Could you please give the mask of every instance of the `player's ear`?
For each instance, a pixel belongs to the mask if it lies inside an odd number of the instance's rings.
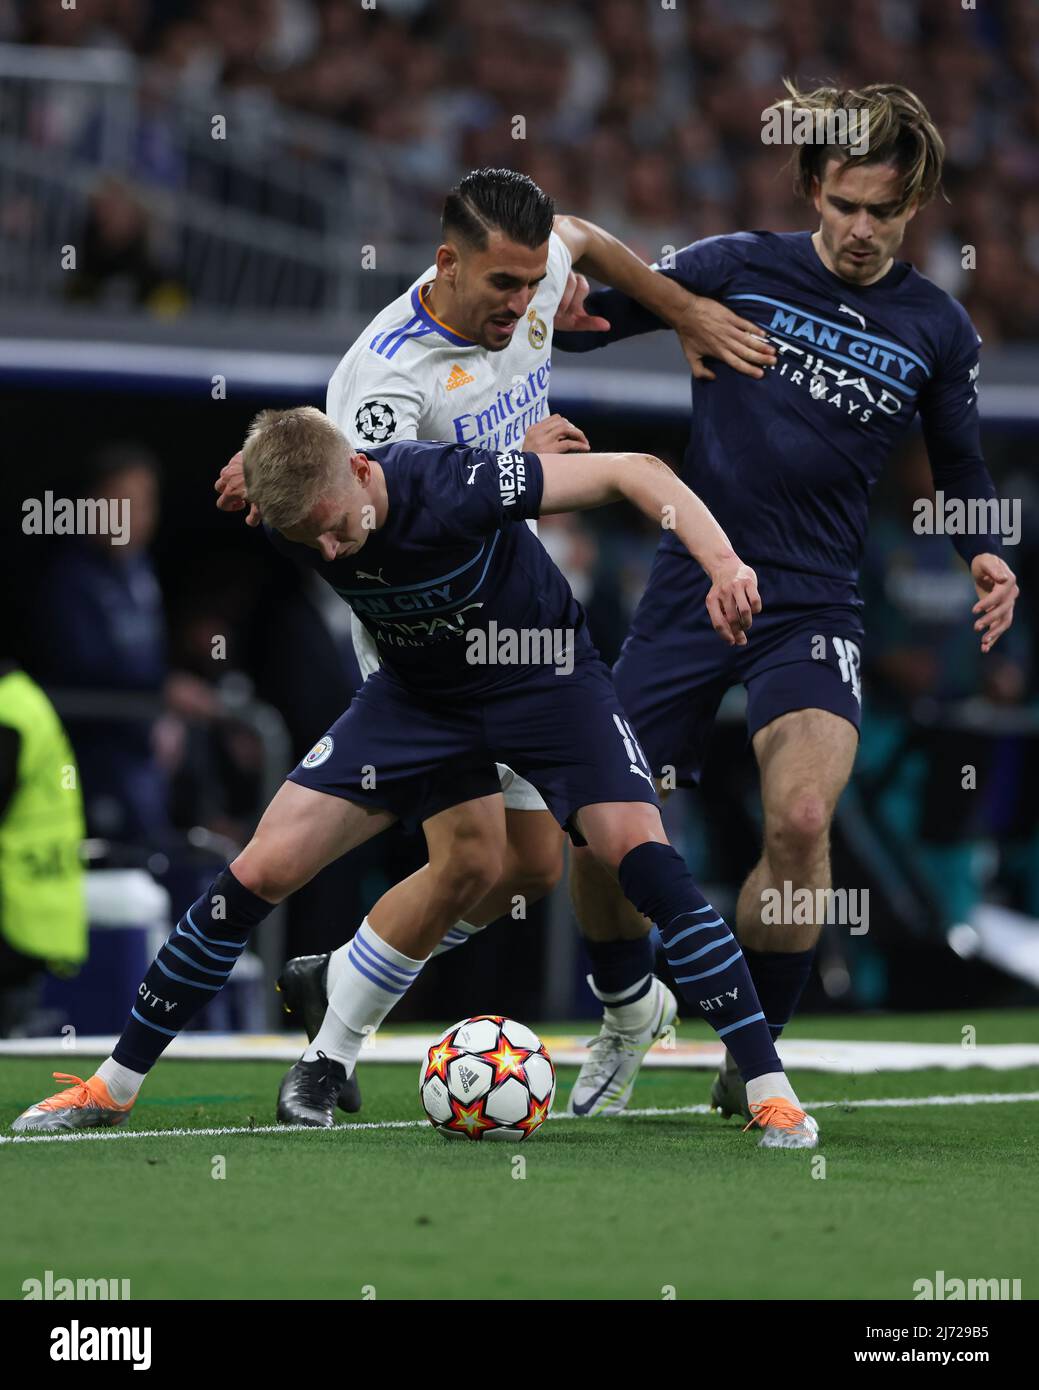
[[[457,249],[449,243],[443,243],[437,249],[435,261],[438,276],[453,286],[458,273],[459,259]]]

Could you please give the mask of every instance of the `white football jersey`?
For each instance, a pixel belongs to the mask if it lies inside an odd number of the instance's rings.
[[[474,447],[503,450],[520,448],[527,428],[547,415],[553,320],[567,281],[572,259],[564,241],[552,232],[545,278],[538,286],[524,322],[518,323],[508,346],[494,353],[439,322],[426,307],[422,291],[436,276],[435,266],[426,270],[408,290],[373,319],[339,363],[329,383],[325,411],[357,450],[405,439],[438,440]]]
[[[435,266],[429,268],[401,295],[372,320],[338,364],[327,389],[326,413],[357,450],[407,439],[442,441],[496,450],[519,449],[528,427],[547,416],[553,322],[571,267],[570,251],[554,231],[550,236],[545,279],[539,284],[524,321],[516,325],[511,342],[500,351],[491,351],[451,330],[428,311],[421,291],[436,278]],[[379,666],[375,643],[355,617],[352,640],[364,678]]]

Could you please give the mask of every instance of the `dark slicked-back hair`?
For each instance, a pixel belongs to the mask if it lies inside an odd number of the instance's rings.
[[[846,163],[856,159],[863,164],[892,163],[903,179],[899,213],[914,202],[925,206],[939,191],[945,152],[943,141],[924,104],[910,89],[899,84],[873,83],[856,90],[824,86],[811,91],[800,90],[788,79],[782,80],[789,97],[773,104],[776,109],[787,105],[816,112],[859,111],[868,122],[868,154],[855,157],[846,146],[835,144],[804,144],[796,146],[793,158],[795,192],[806,199],[811,197],[814,177],[821,180],[828,160],[836,158]]]
[[[487,168],[471,171],[447,194],[442,215],[442,234],[445,240],[453,236],[477,250],[486,250],[491,231],[498,230],[510,240],[531,249],[541,246],[551,233],[555,208],[553,200],[528,176],[511,170]]]

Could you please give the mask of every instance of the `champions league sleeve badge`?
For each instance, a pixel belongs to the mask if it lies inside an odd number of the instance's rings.
[[[376,444],[386,442],[395,431],[397,422],[394,410],[389,403],[380,401],[367,401],[360,406],[355,416],[355,428],[358,434],[367,441]]]

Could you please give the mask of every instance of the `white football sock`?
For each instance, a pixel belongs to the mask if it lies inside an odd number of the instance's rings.
[[[587,981],[593,993],[604,1005],[604,1019],[611,1030],[627,1033],[641,1032],[647,1028],[653,1019],[659,1000],[659,993],[654,981],[643,995],[632,1003],[624,1003],[626,997],[641,990],[649,976],[645,976],[619,994],[605,994],[597,989],[593,975],[588,975]]]
[[[432,953],[433,956],[439,956],[467,942],[472,936],[485,929],[485,926],[475,926],[460,919],[451,927],[442,940]]]
[[[335,985],[330,989],[328,1007],[320,1030],[303,1054],[303,1061],[315,1060],[320,1052],[342,1063],[350,1075],[366,1036],[375,1030],[418,975],[425,961],[409,958],[385,942],[372,927],[366,916],[353,939],[343,948],[345,959],[336,972]]]
[[[746,1089],[748,1105],[761,1102],[770,1098],[783,1098],[802,1108],[785,1072],[780,1071],[761,1075],[746,1083]]]
[[[336,985],[341,977],[342,971],[347,961],[352,938],[331,953],[326,968],[325,986],[326,990],[326,998],[331,999]]]
[[[134,1100],[147,1074],[134,1071],[116,1062],[110,1055],[100,1064],[95,1073],[105,1084],[110,1095],[117,1105],[125,1106]]]

